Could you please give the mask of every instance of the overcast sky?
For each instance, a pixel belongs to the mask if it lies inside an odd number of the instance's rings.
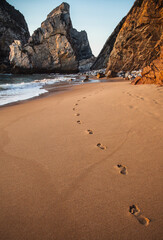
[[[74,28],[75,28],[79,31],[86,30],[92,51],[95,56],[97,56],[102,48],[107,39],[121,19],[126,15],[132,6],[135,0],[68,0],[66,1],[70,6],[70,11],[72,23]],[[41,22],[43,22],[48,14],[50,12],[56,7],[60,5],[63,1],[55,0],[6,0],[23,14],[27,22],[29,29],[30,33],[32,34],[34,30],[41,26]]]

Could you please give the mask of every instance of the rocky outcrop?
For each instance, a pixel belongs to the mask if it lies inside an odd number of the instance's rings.
[[[79,71],[81,72],[85,72],[90,71],[91,68],[96,59],[93,55],[91,58],[85,59],[79,61]]]
[[[124,22],[125,22],[126,17],[124,17],[114,30],[113,32],[107,40],[105,44],[93,65],[92,64],[91,70],[95,70],[102,69],[107,67],[108,60],[111,52],[113,48],[115,42],[118,34],[122,27]]]
[[[11,50],[10,55],[10,60],[13,67],[14,72],[30,73],[37,72],[57,72],[68,73],[77,72],[79,69],[79,61],[93,57],[89,44],[86,32],[84,31],[79,32],[73,28],[72,23],[70,17],[69,6],[67,3],[63,3],[55,9],[48,15],[46,20],[42,23],[40,28],[38,28],[30,38],[27,44],[23,46],[20,42],[16,41],[10,46]]]
[[[137,77],[132,83],[133,85],[142,84],[154,84],[163,85],[163,47],[161,47],[161,53],[159,57],[155,60],[153,60],[151,64],[143,69],[142,73],[142,77]]]
[[[98,72],[96,76],[98,79],[106,77],[105,76],[105,74],[101,72],[99,72],[99,74]]]
[[[5,1],[7,0],[0,0],[0,72],[4,72],[8,70],[9,70],[10,66],[9,55],[10,50],[9,46],[11,45],[14,40],[20,40],[23,44],[27,42],[30,36],[29,33],[28,29],[27,24],[22,14],[12,6]]]
[[[107,71],[111,70],[115,72],[118,72],[122,70],[127,71],[138,70],[150,65],[155,59],[159,58],[160,54],[160,44],[157,44],[160,42],[162,30],[162,16],[163,12],[162,7],[163,5],[162,0],[136,0],[132,8],[128,14],[124,23],[117,37],[112,51],[109,57]]]

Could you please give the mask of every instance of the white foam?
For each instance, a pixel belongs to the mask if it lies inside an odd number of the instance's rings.
[[[22,88],[20,91],[20,88],[14,89],[10,89],[3,91],[0,92],[0,106],[14,102],[20,101],[32,98],[33,97],[39,96],[39,95],[47,92],[47,90],[43,89],[42,89],[38,86],[31,88]]]
[[[67,81],[67,83],[70,79],[70,77],[65,77],[61,76],[53,79],[49,79],[35,80],[31,82],[27,82],[15,83],[14,84],[10,83],[4,84],[0,84],[0,106],[14,102],[20,101],[32,98],[40,95],[44,93],[49,92],[43,88],[45,85],[49,85],[57,83],[64,81]],[[73,78],[74,80],[76,79],[74,78]]]

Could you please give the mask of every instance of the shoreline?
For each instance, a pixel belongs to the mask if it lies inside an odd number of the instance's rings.
[[[33,240],[37,239],[41,240],[48,239],[66,240],[87,239],[92,240],[125,239],[161,239],[163,233],[162,226],[162,172],[161,168],[163,151],[162,139],[163,135],[163,93],[163,89],[153,85],[144,85],[134,86],[125,81],[122,82],[104,82],[79,85],[61,93],[26,101],[11,107],[0,108],[0,150],[1,160],[0,177],[1,199],[0,209],[1,213],[0,229],[2,240],[15,240],[28,239]],[[131,208],[134,204],[140,211],[138,216],[130,213]]]
[[[76,82],[72,83],[74,84],[66,82],[64,83],[59,83],[57,86],[56,84],[46,85],[42,88],[48,91],[48,92],[43,93],[37,96],[32,97],[28,99],[22,100],[17,101],[5,104],[0,106],[0,109],[6,107],[12,106],[20,104],[22,104],[28,101],[32,101],[38,98],[42,98],[57,94],[63,93],[65,91],[71,90],[71,88],[72,88],[79,85],[84,84],[91,84],[95,82],[93,81],[104,82],[122,82],[126,81],[122,78],[118,77],[111,79],[106,78],[106,77],[100,79],[96,78],[98,77],[90,76],[89,81],[83,82]]]

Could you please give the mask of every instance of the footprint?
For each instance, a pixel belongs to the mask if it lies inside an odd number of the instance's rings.
[[[135,205],[133,205],[129,207],[129,212],[135,216],[139,216],[140,214],[140,209]]]
[[[132,94],[128,92],[126,93],[130,96],[132,96]]]
[[[75,111],[75,108],[73,108],[73,111]]]
[[[123,165],[119,164],[116,166],[120,169],[120,173],[124,175],[127,175],[127,168]]]
[[[136,96],[137,98],[144,101],[144,98],[139,96]]]
[[[86,97],[83,97],[84,100]]]
[[[80,114],[78,113],[76,113],[75,116],[80,116]]]
[[[151,220],[147,218],[142,215],[140,209],[135,205],[133,205],[129,207],[129,212],[136,217],[136,218],[139,222],[140,223],[145,226],[148,226]]]
[[[76,122],[79,124],[81,124],[81,121],[79,120]]]
[[[93,134],[93,131],[91,130],[87,130],[88,135],[89,134]]]
[[[106,150],[106,146],[105,146],[100,143],[98,143],[97,146],[98,147],[102,150]]]
[[[128,106],[130,107],[128,108],[133,109],[133,106],[131,105]]]
[[[76,103],[75,106],[78,106],[78,103]]]
[[[157,104],[159,103],[155,100],[152,101],[156,104]]]

